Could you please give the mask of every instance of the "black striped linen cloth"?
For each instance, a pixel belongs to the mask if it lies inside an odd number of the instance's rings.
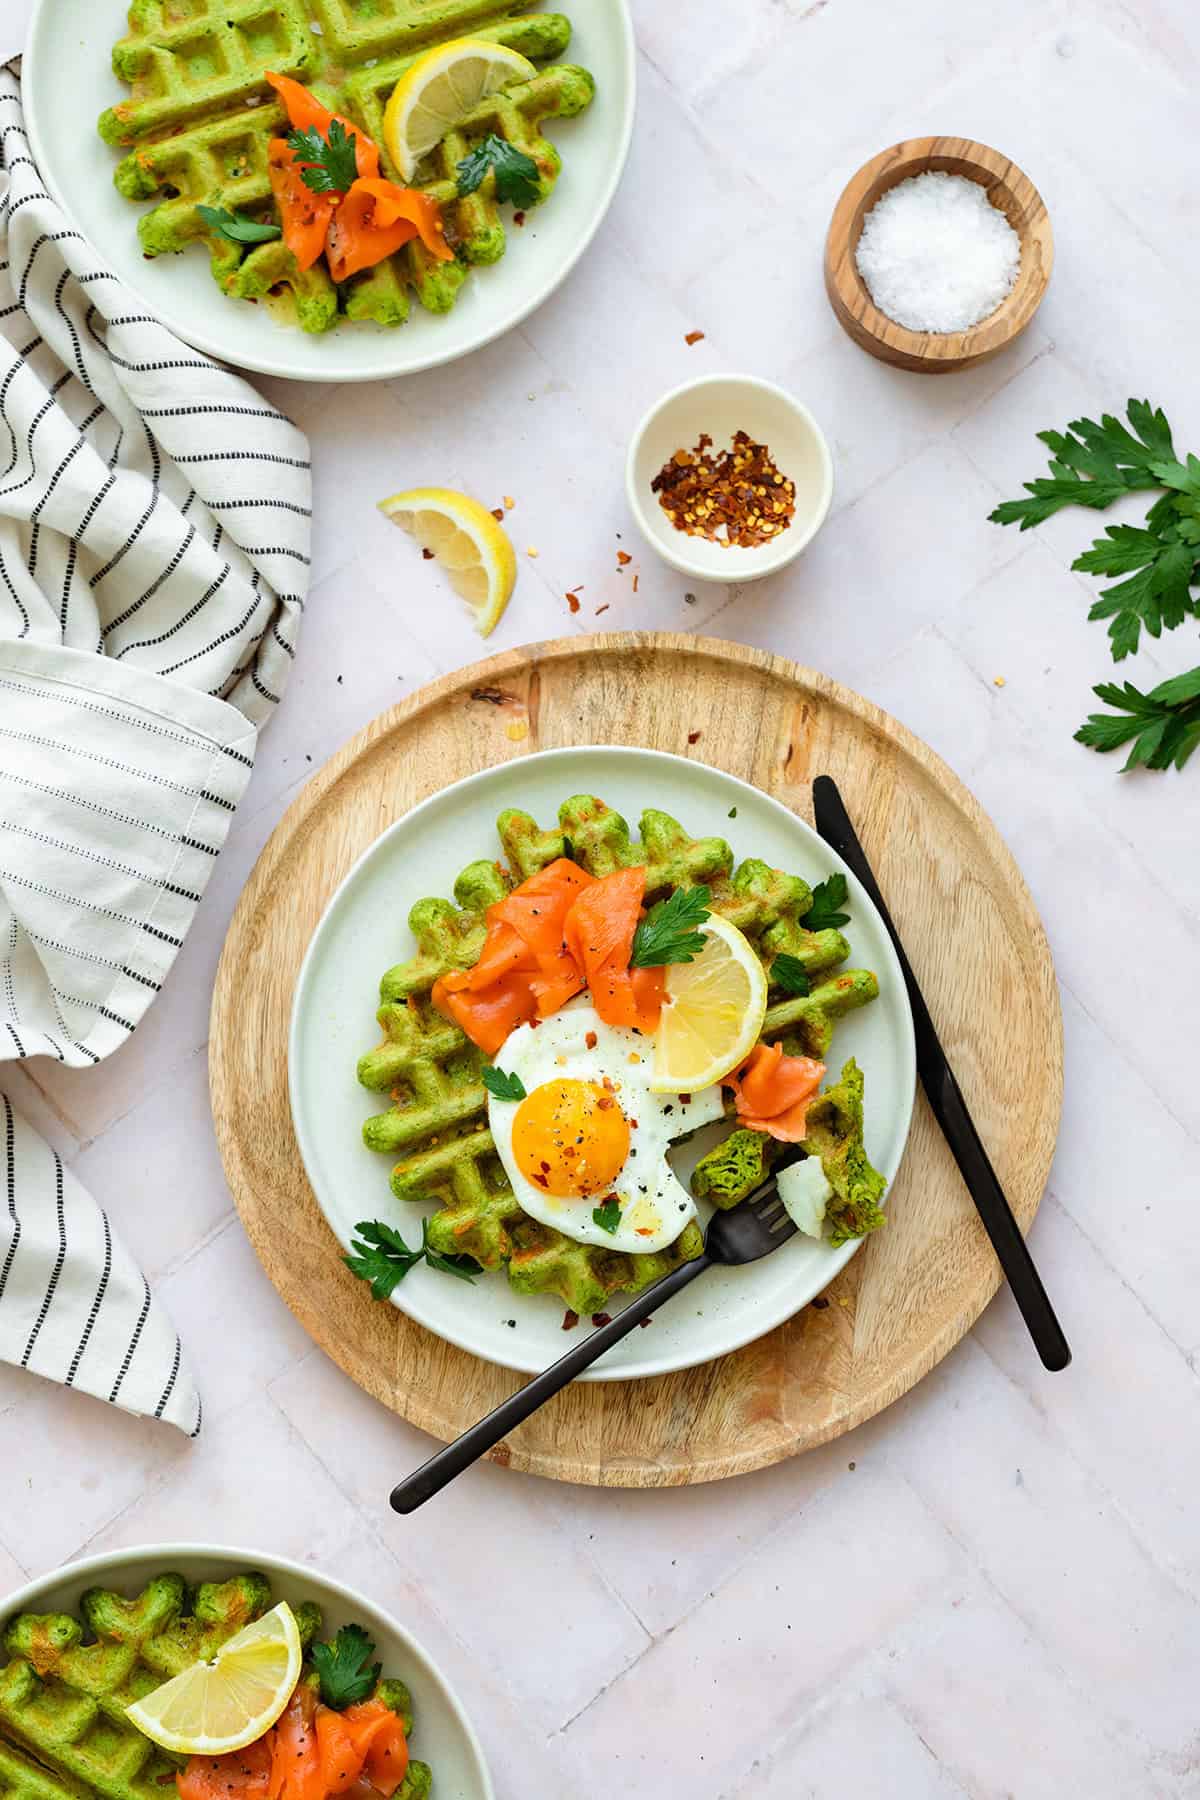
[[[246,383],[183,344],[145,312],[46,193],[24,135],[19,80],[13,65],[0,69],[0,1059],[51,1058],[71,1067],[90,1066],[123,1045],[155,997],[185,937],[251,773],[258,731],[276,707],[287,678],[310,572],[311,481],[306,438]],[[0,1358],[195,1434],[201,1405],[174,1328],[99,1206],[0,1091]]]

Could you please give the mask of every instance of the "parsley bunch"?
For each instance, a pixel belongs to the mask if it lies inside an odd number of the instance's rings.
[[[1065,433],[1049,430],[1036,434],[1050,450],[1050,475],[1025,483],[1027,497],[1002,503],[989,515],[993,522],[1029,530],[1069,504],[1100,510],[1133,491],[1158,491],[1142,526],[1111,525],[1072,563],[1073,570],[1103,577],[1124,577],[1101,591],[1088,616],[1107,621],[1113,661],[1120,661],[1138,649],[1143,629],[1153,639],[1200,616],[1200,598],[1191,588],[1200,578],[1200,459],[1190,454],[1180,460],[1165,415],[1148,401],[1128,400],[1126,425],[1112,415],[1070,422]],[[1092,715],[1075,735],[1079,742],[1104,752],[1134,740],[1125,767],[1181,768],[1196,745],[1200,667],[1144,693],[1132,685],[1099,684],[1094,691],[1119,712]]]

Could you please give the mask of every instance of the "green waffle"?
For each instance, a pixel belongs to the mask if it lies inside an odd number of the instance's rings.
[[[468,35],[504,44],[541,65],[565,51],[572,31],[567,17],[497,0],[226,0],[132,0],[128,34],[113,47],[113,71],[130,86],[130,96],[101,114],[98,130],[107,143],[129,149],[113,174],[117,189],[134,202],[164,196],[137,224],[143,251],[149,258],[202,241],[208,249],[214,277],[228,294],[246,299],[287,292],[300,326],[314,333],[328,329],[342,316],[392,326],[408,317],[410,289],[426,309],[440,313],[452,307],[470,266],[499,261],[507,244],[491,172],[473,195],[457,196],[456,165],[482,137],[494,131],[533,159],[539,174],[539,202],[549,196],[562,164],[557,150],[541,133],[545,121],[581,113],[593,99],[594,80],[585,68],[558,63],[482,103],[425,159],[413,183],[441,205],[454,261],[436,262],[417,240],[336,288],[322,263],[303,273],[280,241],[244,250],[204,225],[196,206],[225,207],[259,219],[274,217],[267,163],[268,140],[287,131],[285,110],[264,78],[266,69],[303,81],[331,109],[358,123],[379,147],[385,175],[400,180],[382,142],[383,111],[394,84],[418,57],[442,42]]]
[[[157,1748],[127,1720],[125,1708],[200,1659],[210,1658],[230,1637],[273,1605],[267,1578],[254,1572],[189,1589],[180,1575],[169,1573],[153,1578],[133,1600],[107,1589],[93,1588],[82,1594],[78,1617],[66,1613],[17,1615],[3,1627],[2,1644],[8,1660],[0,1667],[0,1800],[162,1800],[187,1760]],[[428,1765],[412,1762],[394,1800],[424,1800],[432,1782]],[[403,1717],[408,1732],[412,1724],[409,1692],[399,1681],[383,1680],[375,1695]],[[304,1603],[294,1609],[306,1653],[321,1631],[321,1611],[314,1603]],[[304,1679],[316,1679],[306,1661]]]
[[[489,1270],[505,1268],[516,1292],[554,1294],[579,1315],[599,1311],[616,1293],[637,1291],[702,1250],[702,1232],[693,1220],[667,1250],[636,1256],[580,1243],[529,1217],[515,1198],[488,1129],[483,1054],[431,1003],[430,992],[440,974],[475,965],[484,944],[487,908],[535,872],[566,854],[598,878],[629,866],[645,866],[647,899],[658,900],[680,887],[707,885],[713,907],[748,935],[767,968],[781,950],[800,959],[817,980],[803,1001],[775,990],[763,1035],[815,1056],[827,1051],[837,1017],[876,998],[876,976],[860,969],[833,973],[849,954],[847,939],[838,931],[806,932],[802,922],[813,900],[807,883],[752,858],[735,866],[729,844],[719,837],[692,838],[672,816],[652,808],[641,815],[639,842],[621,816],[592,795],[564,801],[557,829],[544,830],[526,812],[505,810],[496,823],[505,862],[481,860],[467,865],[454,884],[454,900],[421,899],[408,914],[418,953],[382,976],[378,1017],[384,1040],[358,1062],[358,1079],[366,1088],[390,1095],[391,1108],[364,1121],[363,1138],[369,1148],[396,1157],[390,1185],[398,1199],[439,1203],[428,1227],[429,1244],[442,1254],[469,1254]]]

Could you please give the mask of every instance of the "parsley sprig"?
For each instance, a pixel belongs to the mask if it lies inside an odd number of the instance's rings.
[[[485,1066],[482,1071],[481,1078],[484,1086],[492,1096],[502,1101],[519,1102],[528,1096],[520,1076],[515,1073],[509,1074],[493,1066]]]
[[[1122,771],[1141,766],[1158,771],[1173,766],[1181,770],[1200,742],[1200,666],[1182,675],[1170,678],[1144,694],[1131,683],[1097,685],[1094,690],[1098,698],[1119,710],[1114,713],[1093,713],[1075,734],[1076,740],[1098,751],[1109,752],[1133,741]]]
[[[203,223],[230,241],[240,244],[257,244],[278,239],[281,235],[281,227],[277,224],[248,218],[228,209],[198,204],[196,210]]]
[[[670,896],[653,907],[635,929],[629,962],[630,968],[645,968],[692,961],[704,950],[705,938],[698,928],[709,916],[710,890],[705,886],[677,889]]]
[[[377,1684],[381,1671],[381,1663],[368,1663],[375,1650],[375,1644],[360,1625],[351,1624],[341,1628],[331,1643],[317,1642],[312,1647],[311,1658],[319,1678],[321,1699],[327,1707],[338,1710],[368,1698]]]
[[[1190,590],[1200,550],[1200,461],[1189,455],[1182,463],[1176,455],[1171,428],[1161,410],[1133,398],[1126,404],[1130,430],[1112,415],[1072,421],[1064,433],[1050,430],[1036,434],[1051,450],[1051,477],[1025,483],[1028,498],[1001,503],[989,517],[995,522],[1029,529],[1069,504],[1100,510],[1132,491],[1164,490],[1148,511],[1144,526],[1120,525],[1111,527],[1072,563],[1072,569],[1086,574],[1127,577],[1103,591],[1088,613],[1092,620],[1107,620],[1113,660],[1118,662],[1138,649],[1143,629],[1154,639],[1198,612]]]
[[[496,198],[503,203],[510,202],[517,209],[533,207],[540,199],[540,180],[537,164],[527,155],[496,133],[489,133],[457,165],[457,192],[461,197],[476,192],[490,169],[494,171]]]
[[[1070,422],[1066,432],[1042,431],[1038,435],[1051,451],[1050,476],[1025,483],[1026,498],[1004,502],[989,515],[994,522],[1030,529],[1070,504],[1100,510],[1130,492],[1160,490],[1141,525],[1111,525],[1071,565],[1082,574],[1123,578],[1103,590],[1088,612],[1092,620],[1106,620],[1113,661],[1119,662],[1138,650],[1144,630],[1153,639],[1200,616],[1200,598],[1192,590],[1200,577],[1200,457],[1177,454],[1166,415],[1146,400],[1129,399],[1126,409],[1128,427],[1111,414]],[[1195,747],[1198,668],[1143,692],[1131,683],[1098,685],[1093,691],[1118,712],[1093,713],[1075,735],[1077,741],[1104,752],[1133,741],[1125,767],[1181,768]]]
[[[428,1220],[422,1220],[422,1239],[419,1247],[410,1247],[398,1231],[384,1223],[377,1221],[359,1221],[355,1228],[357,1235],[352,1242],[353,1254],[342,1259],[353,1274],[370,1283],[373,1298],[388,1299],[402,1279],[421,1261],[440,1271],[470,1282],[481,1272],[481,1265],[469,1256],[447,1256],[433,1250],[428,1243]]]
[[[769,970],[770,984],[777,986],[787,995],[800,997],[808,996],[811,991],[811,980],[804,966],[796,957],[781,951],[772,960]]]
[[[826,929],[837,929],[849,922],[849,915],[840,909],[846,904],[849,895],[845,875],[838,871],[812,889],[812,905],[801,921],[804,929],[815,932]]]
[[[323,136],[315,125],[302,130],[292,129],[285,140],[294,153],[302,180],[313,192],[346,194],[357,177],[357,134],[348,131],[338,118],[330,120],[327,136]]]

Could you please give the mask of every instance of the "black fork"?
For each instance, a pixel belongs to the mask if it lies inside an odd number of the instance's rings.
[[[616,1318],[596,1330],[397,1485],[391,1493],[391,1505],[399,1513],[410,1514],[506,1436],[539,1407],[711,1266],[739,1266],[760,1260],[797,1232],[777,1192],[775,1175],[800,1156],[796,1149],[781,1157],[772,1175],[737,1207],[716,1213],[709,1224],[702,1255],[682,1264],[634,1297]]]

